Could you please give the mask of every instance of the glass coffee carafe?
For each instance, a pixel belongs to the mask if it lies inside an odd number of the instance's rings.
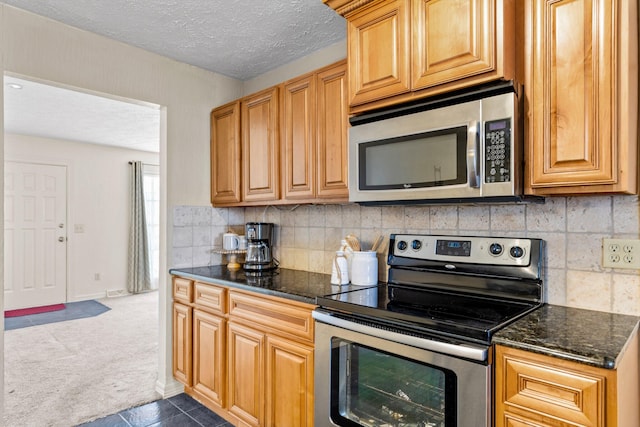
[[[251,222],[246,224],[245,229],[245,233],[247,240],[247,251],[245,259],[244,269],[250,271],[255,271],[271,270],[277,267],[272,256],[272,251],[274,223]]]

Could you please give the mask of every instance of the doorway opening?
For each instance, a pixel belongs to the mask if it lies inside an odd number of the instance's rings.
[[[67,274],[62,303],[95,299],[116,300],[108,297],[127,294],[126,287],[129,208],[129,161],[138,160],[147,165],[149,189],[145,192],[147,197],[152,260],[151,264],[157,290],[160,265],[164,265],[166,256],[161,249],[164,228],[160,214],[165,196],[160,187],[165,181],[160,163],[166,124],[166,114],[161,106],[140,101],[119,98],[22,76],[4,74],[5,170],[8,162],[31,165],[37,168],[63,168],[66,172],[66,193],[64,220],[55,220],[55,230],[50,232],[55,243],[65,247],[66,260],[60,268]],[[27,257],[29,251],[18,251],[9,246],[10,239],[5,239],[5,272],[18,256]],[[153,363],[157,363],[157,348],[147,348]],[[159,322],[154,323],[155,330],[147,332],[157,337]],[[6,311],[6,292],[1,305]],[[43,361],[54,356],[42,354]],[[61,378],[59,384],[66,384],[65,378]],[[5,277],[5,289],[10,281]],[[97,332],[86,330],[87,335]],[[40,304],[33,298],[33,305]]]

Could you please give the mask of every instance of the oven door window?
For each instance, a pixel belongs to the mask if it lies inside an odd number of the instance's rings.
[[[463,184],[467,182],[467,126],[459,127],[376,141],[359,143],[358,148],[359,162],[359,190],[376,190],[430,187]]]
[[[399,356],[334,337],[332,341],[331,372],[331,419],[337,426],[398,427],[453,427],[457,425],[456,414],[456,375],[451,371]]]

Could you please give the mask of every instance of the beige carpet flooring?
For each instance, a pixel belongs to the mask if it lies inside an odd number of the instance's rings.
[[[98,300],[112,310],[95,317],[6,331],[4,347],[5,366],[4,427],[69,427],[160,398],[154,390],[157,377],[158,341],[158,291],[150,293]]]

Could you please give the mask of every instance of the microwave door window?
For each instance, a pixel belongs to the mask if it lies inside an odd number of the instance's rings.
[[[360,163],[360,190],[371,190],[431,187],[466,183],[467,179],[466,162],[466,139],[467,135],[466,126],[456,128],[424,133],[385,140],[361,143],[359,147]]]

